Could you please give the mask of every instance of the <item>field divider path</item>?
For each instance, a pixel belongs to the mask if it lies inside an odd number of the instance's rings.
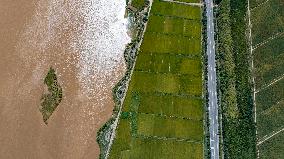
[[[187,5],[193,6],[197,6],[202,7],[203,5],[203,3],[195,3],[183,2],[172,0],[161,0],[161,1],[175,3]]]
[[[276,83],[284,78],[284,74],[281,75],[281,76],[271,81],[272,82],[268,84],[256,91],[256,93],[260,92],[260,91],[269,87]]]
[[[249,10],[252,11],[257,8],[270,1],[271,0],[265,0],[267,1],[260,3],[262,4],[259,4],[255,7]]]
[[[217,91],[216,68],[215,48],[214,33],[215,33],[214,28],[215,24],[214,26],[213,4],[213,0],[205,0],[206,7],[207,27],[206,25],[207,31],[207,46],[206,50],[208,59],[208,64],[207,68],[208,72],[208,81],[207,88],[209,97],[208,102],[209,108],[209,125],[210,139],[210,143],[211,159],[219,159],[219,130],[218,111],[219,107],[217,101]]]
[[[183,142],[194,143],[198,143],[203,144],[203,142],[201,141],[190,139],[181,138],[171,137],[164,137],[152,135],[151,136],[139,134],[138,134],[135,136],[141,138],[145,139],[158,140],[163,140],[168,141],[170,140],[178,142]]]
[[[195,39],[200,40],[196,37],[190,36],[182,34],[178,34],[164,33],[157,32],[151,31],[149,31],[147,32],[151,34],[164,35],[176,37],[182,37],[191,39]]]
[[[248,7],[247,5],[248,11],[248,21],[249,25],[248,23],[249,31],[249,40],[250,50],[250,54],[252,59],[251,60],[251,67],[253,71],[254,67],[253,54],[252,37],[252,30],[251,15],[250,4],[248,0]],[[256,124],[256,105],[255,100],[256,102],[255,98],[256,100],[256,91],[255,82],[255,78],[256,77],[252,76],[253,90],[253,97],[254,113],[254,121]]]
[[[276,132],[267,137],[264,137],[264,139],[257,143],[257,147],[258,146],[260,145],[274,136],[282,132],[283,130],[284,132],[284,126],[283,128]]]
[[[257,48],[262,46],[274,39],[284,34],[284,32],[280,32],[278,33],[274,35],[273,35],[266,40],[260,43],[255,45],[255,47],[254,45],[252,50],[258,49]]]
[[[255,78],[253,74],[254,66],[253,53],[254,47],[253,49],[252,38],[252,29],[251,16],[250,1],[248,0],[247,12],[248,16],[248,20],[249,34],[249,47],[251,59],[252,78],[253,88],[253,100],[254,116],[254,121],[255,125],[257,121],[256,106],[256,93]],[[258,159],[259,157],[259,151],[256,145],[257,157]],[[257,133],[258,135],[257,131],[257,127],[256,130],[256,139],[257,137]]]
[[[188,120],[192,121],[201,122],[202,120],[201,119],[197,119],[186,117],[182,117],[171,115],[156,114],[148,113],[139,112],[139,114],[150,115],[157,117],[169,118],[176,119]]]
[[[189,20],[194,21],[198,21],[195,19],[182,17],[171,15],[167,15],[156,13],[150,13],[150,15],[158,16],[170,18],[179,19]],[[166,2],[165,0],[164,2]]]

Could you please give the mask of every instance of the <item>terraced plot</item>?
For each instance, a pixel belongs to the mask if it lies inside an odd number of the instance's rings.
[[[128,89],[123,106],[119,124],[116,130],[116,135],[108,158],[115,159],[198,159],[203,158],[204,145],[203,118],[204,113],[203,109],[202,86],[201,37],[201,8],[185,5],[154,0],[146,32],[137,58],[136,63]]]
[[[284,128],[284,120],[283,116],[284,110],[284,40],[284,2],[281,0],[271,0],[267,1],[259,0],[249,0],[254,3],[250,7],[255,9],[251,10],[252,30],[252,41],[254,50],[253,51],[254,73],[256,92],[256,112],[257,130],[259,157],[262,158],[283,158],[283,151],[284,131],[280,131]]]

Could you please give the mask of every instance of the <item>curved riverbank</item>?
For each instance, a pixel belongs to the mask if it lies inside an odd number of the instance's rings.
[[[2,144],[0,152],[0,158],[40,158],[44,159],[55,158],[69,159],[88,158],[99,158],[99,149],[96,139],[97,130],[111,117],[114,104],[112,97],[112,88],[122,77],[126,70],[124,59],[124,49],[130,38],[127,34],[128,21],[124,18],[125,6],[125,1],[92,1],[88,0],[54,1],[33,0],[25,1],[21,0],[16,2],[1,1],[0,4],[2,13],[1,17],[3,24],[0,28],[0,33],[5,37],[0,39],[1,57],[0,61],[2,78],[0,84],[0,103],[1,107],[0,124],[0,140]],[[63,90],[63,99],[50,118],[47,127],[43,122],[39,109],[41,97],[44,91],[44,84],[43,80],[50,66],[56,69],[59,82]]]

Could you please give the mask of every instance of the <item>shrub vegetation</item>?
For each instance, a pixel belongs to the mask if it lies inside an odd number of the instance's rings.
[[[250,77],[251,75],[249,61],[250,63],[250,53],[248,49],[248,43],[246,34],[247,28],[246,14],[247,12],[247,0],[222,0],[219,5],[217,19],[218,17],[218,54],[217,58],[218,62],[218,70],[220,94],[219,95],[222,112],[222,133],[224,145],[224,152],[225,158],[256,158],[256,135],[253,111],[252,86]]]
[[[61,102],[62,98],[62,89],[60,85],[58,84],[57,77],[53,68],[50,68],[44,80],[44,84],[46,84],[48,91],[48,93],[43,94],[41,101],[41,103],[40,110],[43,116],[43,120],[47,125],[47,121],[59,104]]]

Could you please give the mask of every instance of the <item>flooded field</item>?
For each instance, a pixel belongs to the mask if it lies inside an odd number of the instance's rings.
[[[0,71],[1,75],[0,82],[0,158],[11,159],[19,158],[44,159],[90,159],[98,158],[99,148],[96,142],[96,134],[98,130],[111,116],[113,107],[112,88],[123,75],[125,70],[123,54],[125,46],[131,40],[127,33],[127,21],[124,17],[125,9],[125,1],[99,0],[48,0],[20,0],[16,1],[0,0]],[[44,92],[44,85],[43,80],[51,65],[56,71],[59,82],[63,89],[63,99],[49,120],[47,126],[43,121],[39,109],[41,97]]]

